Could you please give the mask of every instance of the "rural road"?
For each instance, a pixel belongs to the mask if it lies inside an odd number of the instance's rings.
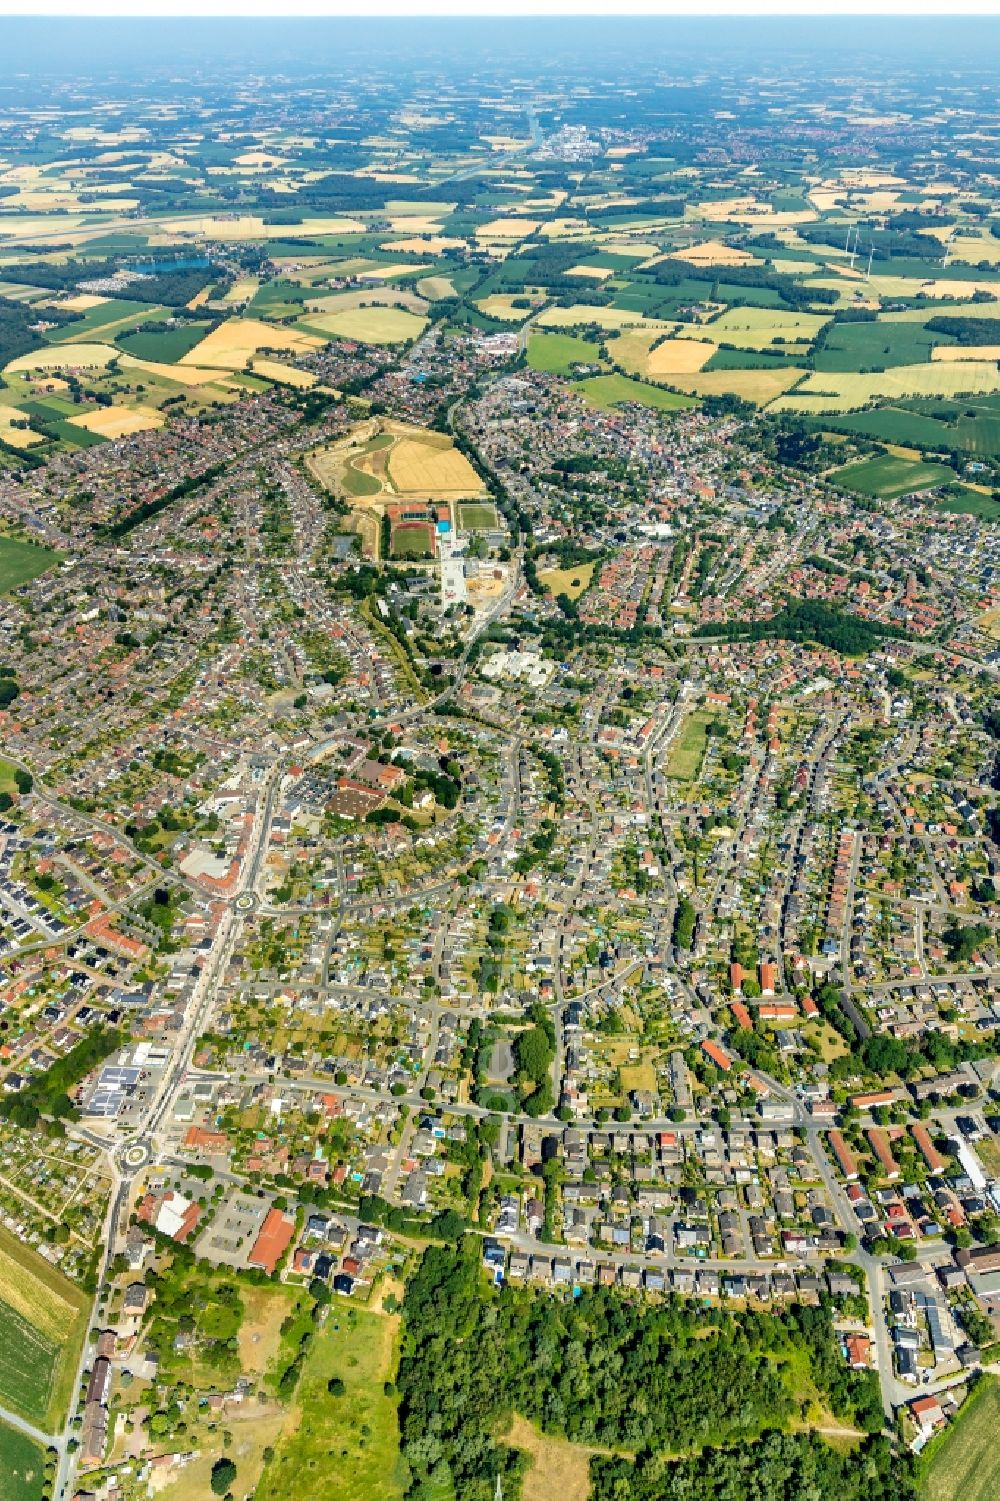
[[[45,1433],[5,1407],[0,1406],[0,1421],[30,1438],[43,1447],[61,1449],[63,1440],[53,1435]]]

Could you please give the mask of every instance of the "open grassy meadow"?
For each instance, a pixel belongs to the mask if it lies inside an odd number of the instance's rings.
[[[573,600],[580,596],[590,584],[594,570],[594,563],[590,563],[570,568],[555,568],[544,570],[539,573],[539,582],[553,595],[565,594]]]
[[[923,1458],[920,1491],[921,1501],[992,1501],[1000,1492],[1000,1455],[995,1438],[1000,1419],[1000,1380],[993,1376],[984,1376],[947,1430],[930,1444]]]
[[[588,378],[576,384],[573,389],[588,405],[602,411],[608,411],[618,406],[632,402],[661,411],[672,411],[684,409],[694,405],[693,398],[681,394],[645,384],[616,373]]]
[[[929,489],[954,479],[954,471],[942,465],[926,463],[885,455],[846,466],[834,473],[833,477],[839,485],[856,493],[886,499],[893,499],[908,493]]]
[[[44,1456],[42,1451],[31,1439],[0,1421],[0,1491],[5,1501],[39,1501],[43,1493]]]
[[[395,1398],[385,1395],[383,1383],[394,1378],[398,1319],[334,1301],[307,1357],[293,1408],[258,1491],[261,1501],[313,1501],[332,1496],[339,1501],[400,1501],[407,1484],[407,1469],[399,1450]],[[331,1396],[327,1383],[336,1376],[344,1382],[344,1394]]]
[[[600,363],[599,347],[592,341],[569,334],[549,333],[531,333],[528,340],[527,361],[530,368],[543,373],[568,374],[577,365],[596,365]]]
[[[968,487],[959,487],[956,493],[947,496],[939,502],[938,509],[951,514],[971,515],[981,520],[995,522],[1000,521],[1000,503],[995,500],[991,494],[986,494]]]
[[[674,780],[690,781],[694,779],[700,767],[707,741],[707,728],[713,716],[705,711],[697,711],[688,717],[668,749],[666,775]]]
[[[505,1436],[505,1442],[528,1456],[529,1467],[523,1481],[521,1492],[522,1501],[583,1501],[587,1501],[590,1491],[589,1462],[593,1450],[560,1437],[541,1433],[537,1427],[515,1413],[509,1432]]]
[[[61,560],[60,554],[36,544],[24,542],[16,538],[0,534],[0,594],[7,593],[41,575]]]
[[[0,1228],[0,1404],[46,1431],[55,1431],[67,1410],[86,1324],[87,1297],[32,1250]]]

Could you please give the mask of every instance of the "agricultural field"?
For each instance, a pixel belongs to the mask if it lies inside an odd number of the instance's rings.
[[[252,372],[274,383],[288,385],[298,389],[310,389],[317,383],[317,377],[309,371],[303,371],[275,360],[257,358],[252,361]]]
[[[773,369],[767,368],[702,371],[695,375],[675,378],[673,382],[689,393],[701,396],[720,396],[729,394],[759,406],[767,406],[796,384],[806,372],[799,367]]]
[[[61,560],[60,555],[37,544],[25,542],[11,536],[0,534],[0,594],[4,594],[41,575]]]
[[[673,411],[691,407],[694,403],[691,397],[645,384],[616,373],[588,378],[574,385],[574,392],[582,398],[586,404],[602,411],[608,411],[618,406],[632,402],[661,411]]]
[[[388,453],[387,469],[389,482],[393,490],[400,495],[414,494],[434,498],[453,498],[479,494],[483,487],[478,475],[464,455],[455,448],[450,439],[441,434],[421,433],[411,436],[405,432],[400,434]]]
[[[777,345],[809,345],[829,320],[821,315],[793,312],[782,309],[744,307],[728,310],[705,326],[705,332],[717,343],[731,344],[743,349],[762,349]]]
[[[322,338],[301,330],[276,326],[251,318],[234,318],[221,324],[197,343],[179,360],[177,364],[208,369],[242,370],[261,350],[303,354],[321,346]]]
[[[531,333],[528,338],[527,357],[529,368],[543,373],[560,374],[569,374],[576,366],[601,364],[599,347],[591,341],[568,334],[544,333]]]
[[[810,374],[798,389],[779,404],[781,409],[809,412],[839,412],[861,407],[881,397],[937,396],[948,399],[1000,391],[1000,367],[995,363],[978,361],[958,362],[933,361],[928,363],[899,366],[870,374],[825,372]]]
[[[40,1501],[43,1494],[44,1454],[34,1441],[0,1420],[0,1475],[3,1483],[2,1494],[5,1501]]]
[[[944,342],[945,336],[933,333],[917,322],[896,322],[879,320],[874,322],[848,322],[831,325],[827,330],[821,347],[815,351],[814,364],[817,371],[855,372],[923,362],[929,359],[937,346],[940,355],[953,345]]]
[[[156,410],[139,406],[132,408],[116,406],[106,407],[102,406],[78,416],[67,418],[70,425],[79,427],[104,438],[113,439],[161,427],[165,420]]]
[[[530,316],[533,306],[537,305],[538,299],[519,295],[513,296],[495,293],[475,301],[475,306],[486,316],[505,322],[522,323]]]
[[[395,1399],[384,1394],[384,1383],[394,1377],[398,1319],[355,1307],[332,1304],[307,1356],[292,1412],[263,1477],[261,1493],[271,1501],[312,1501],[320,1495],[336,1495],[339,1501],[401,1501],[407,1485],[407,1468],[399,1453]],[[334,1376],[344,1383],[344,1393],[332,1396],[327,1385]]]
[[[335,445],[313,451],[306,461],[314,477],[327,488],[364,503],[377,497],[388,499],[411,496],[426,500],[479,499],[484,488],[476,471],[447,435],[401,423],[382,424],[379,420],[362,425]]]
[[[831,476],[838,484],[857,493],[885,499],[894,499],[906,494],[931,488],[953,480],[955,471],[942,465],[930,464],[886,455],[846,466]]]
[[[419,337],[426,325],[426,319],[404,308],[375,305],[353,307],[330,313],[310,313],[301,325],[302,330],[330,339],[335,338],[356,340],[362,343],[376,345],[391,345],[409,342]]]
[[[26,419],[25,413],[11,405],[0,405],[0,442],[12,448],[19,449],[28,448],[36,445],[43,440],[40,434],[33,432],[30,428],[21,425]]]
[[[6,376],[22,371],[51,370],[104,369],[116,358],[116,351],[111,345],[103,343],[78,343],[74,342],[35,350],[9,362],[2,373]]]
[[[81,1344],[86,1330],[87,1299],[84,1294],[30,1249],[0,1228],[0,1404],[48,1432],[55,1431],[68,1405]]]
[[[207,322],[188,320],[171,328],[153,329],[142,329],[116,336],[115,343],[124,351],[141,359],[168,364],[177,362],[190,352],[205,336],[210,326]]]
[[[920,1495],[922,1501],[991,1501],[1000,1490],[1000,1455],[995,1442],[996,1427],[1000,1422],[1000,1381],[994,1376],[983,1376],[954,1421],[940,1437],[933,1440],[923,1458]]]

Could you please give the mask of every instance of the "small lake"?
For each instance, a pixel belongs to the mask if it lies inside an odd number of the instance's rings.
[[[165,260],[138,260],[130,262],[128,268],[146,274],[157,274],[190,269],[203,269],[212,266],[211,259],[205,256]]]

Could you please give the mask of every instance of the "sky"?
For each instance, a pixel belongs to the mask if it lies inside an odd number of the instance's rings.
[[[519,15],[686,15],[690,16],[782,14],[815,16],[820,14],[899,15],[1000,15],[1000,0],[887,0],[616,0],[504,0],[0,0],[0,15],[41,16],[280,16]]]

